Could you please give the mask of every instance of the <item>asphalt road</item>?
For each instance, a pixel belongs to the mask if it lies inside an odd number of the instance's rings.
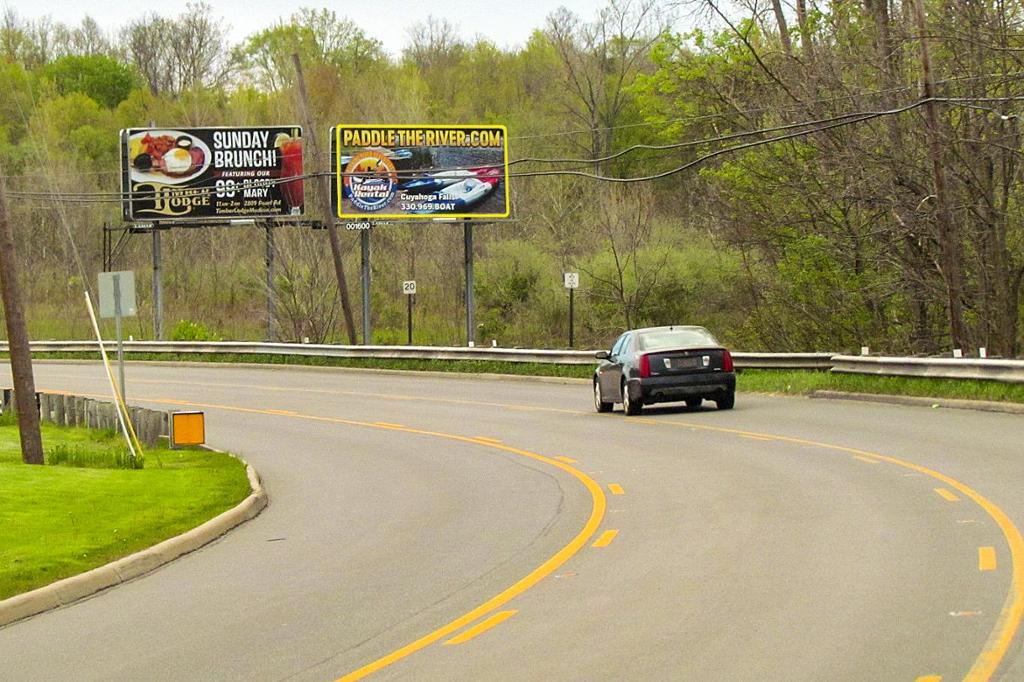
[[[1024,469],[1021,465],[1022,417],[1002,414],[739,394],[735,411],[649,408],[638,418],[593,413],[588,385],[329,370],[130,365],[128,379],[131,402],[164,409],[204,409],[209,443],[241,454],[261,472],[271,503],[262,515],[208,546],[142,578],[62,609],[0,629],[0,678],[16,680],[330,680],[370,673],[370,679],[459,680],[935,680],[988,679],[1024,680],[1019,624],[1024,606]],[[102,394],[105,380],[97,365],[36,364],[37,388]]]

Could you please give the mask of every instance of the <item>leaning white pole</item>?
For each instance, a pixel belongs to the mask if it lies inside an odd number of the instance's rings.
[[[85,296],[87,307],[100,350],[104,366],[117,408],[118,420],[133,460],[137,457],[136,449],[129,434],[125,419],[126,407],[116,386],[105,349],[89,292],[85,290]]]

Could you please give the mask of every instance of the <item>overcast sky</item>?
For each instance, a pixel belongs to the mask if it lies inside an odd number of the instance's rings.
[[[407,31],[410,26],[431,16],[447,19],[458,27],[460,34],[467,40],[481,34],[500,47],[522,46],[534,29],[541,28],[547,15],[562,5],[588,20],[595,18],[600,8],[607,4],[605,0],[347,0],[333,2],[322,2],[295,0],[208,0],[214,11],[230,27],[233,41],[238,42],[249,35],[291,15],[301,7],[326,8],[352,20],[370,36],[379,39],[391,54],[398,55],[407,42]],[[0,0],[0,7],[13,9],[23,18],[37,18],[49,15],[53,20],[76,26],[87,13],[112,32],[134,18],[153,13],[172,18],[185,11],[186,0],[164,0],[160,2],[130,2],[126,0],[51,1],[29,0]]]

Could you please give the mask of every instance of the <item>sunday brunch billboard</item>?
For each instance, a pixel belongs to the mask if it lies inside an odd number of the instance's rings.
[[[402,125],[339,125],[332,129],[332,156],[335,166],[334,201],[337,217],[344,220],[375,220],[447,218],[505,218],[509,216],[507,129],[503,126],[486,125],[446,126]]]
[[[299,126],[244,128],[138,128],[121,130],[121,170],[124,219],[137,221],[153,221],[302,216],[304,203],[302,133]]]

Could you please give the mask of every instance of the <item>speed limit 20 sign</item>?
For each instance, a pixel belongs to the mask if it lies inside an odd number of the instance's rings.
[[[403,281],[402,286],[402,290],[403,294],[408,295],[416,295],[416,280],[411,280],[409,281]]]

